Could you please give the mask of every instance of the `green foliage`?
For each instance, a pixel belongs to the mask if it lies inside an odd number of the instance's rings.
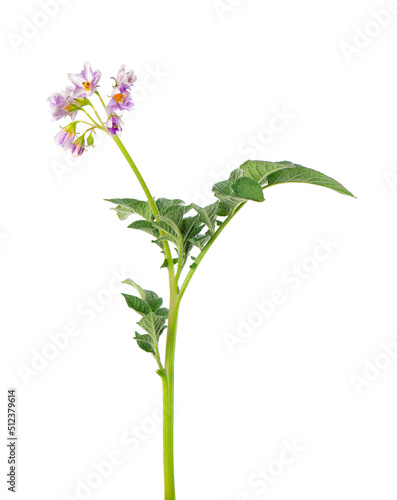
[[[273,173],[267,177],[268,183],[266,187],[269,187],[273,185],[284,183],[290,183],[294,182],[312,184],[325,187],[346,195],[354,197],[354,195],[341,184],[335,180],[315,170],[296,165],[291,168],[286,168]]]
[[[276,184],[296,182],[301,183],[305,183],[323,186],[338,192],[350,196],[354,195],[337,181],[319,172],[288,161],[277,162],[255,161],[247,161],[240,167],[246,177],[250,178],[259,183],[266,188]]]
[[[149,314],[151,312],[151,308],[149,306],[144,300],[138,297],[126,294],[122,294],[124,297],[128,306],[140,314],[143,315]]]
[[[218,211],[218,216],[232,216],[238,206],[247,201],[251,200],[259,202],[264,201],[261,185],[252,178],[243,178],[244,172],[240,169],[235,169],[230,175],[228,180],[219,182],[214,185],[213,188],[214,195],[220,200]]]
[[[160,236],[158,229],[156,229],[152,222],[144,220],[137,220],[132,223],[127,227],[130,228],[141,230],[157,238]]]
[[[217,183],[212,188],[217,201],[203,208],[196,204],[186,205],[183,200],[162,198],[155,200],[158,212],[155,217],[149,202],[127,198],[117,198],[106,200],[116,205],[111,209],[115,210],[120,220],[124,220],[133,215],[140,217],[127,227],[140,230],[154,237],[154,241],[165,254],[164,241],[169,243],[176,249],[177,257],[172,257],[172,265],[177,266],[176,275],[177,280],[194,246],[202,252],[225,223],[225,216],[229,221],[239,207],[248,201],[264,202],[263,190],[277,184],[298,182],[319,185],[353,197],[351,192],[335,180],[317,171],[289,162],[247,161],[239,168],[232,171],[228,179]],[[143,289],[129,278],[122,283],[128,284],[136,290],[139,296],[123,294],[128,306],[142,316],[138,324],[145,333],[136,333],[135,338],[139,347],[155,356],[162,371],[158,346],[159,338],[166,326],[169,310],[162,306],[163,300],[153,291]],[[192,255],[193,262],[189,267],[193,270],[198,266]],[[168,268],[169,263],[166,258],[161,267]],[[188,215],[193,208],[197,215]]]
[[[161,334],[166,327],[165,323],[166,319],[164,316],[155,314],[154,312],[150,312],[150,313],[144,316],[137,324],[148,333],[142,335],[137,332],[134,337],[137,341],[138,346],[147,352],[151,353],[155,356],[159,356],[158,345],[159,338]]]
[[[199,214],[199,218],[200,222],[204,223],[209,229],[211,235],[215,235],[215,223],[216,223],[219,201],[216,201],[215,203],[206,207],[202,208],[195,204],[191,204],[192,208]]]
[[[250,178],[246,177],[240,177],[232,184],[233,194],[238,198],[246,200],[250,200],[260,202],[264,201],[264,198],[261,185],[257,182]]]
[[[115,198],[117,199],[110,199],[104,200],[118,205],[111,210],[115,210],[120,220],[124,220],[128,218],[131,214],[136,214],[140,216],[145,220],[150,221],[154,219],[154,216],[151,208],[148,202],[129,198],[123,199]]]
[[[291,167],[293,164],[289,162],[276,162],[258,161],[254,161],[248,160],[240,167],[243,172],[243,176],[250,178],[259,183],[263,186],[267,183],[266,179],[268,175],[276,171],[287,167]]]
[[[161,334],[166,327],[166,322],[169,312],[167,308],[161,307],[164,299],[160,298],[154,291],[144,289],[131,279],[127,279],[122,282],[131,286],[138,292],[139,297],[133,295],[123,294],[128,306],[140,314],[143,318],[137,324],[148,333],[142,334],[136,333],[135,338],[139,347],[145,351],[151,353],[156,356],[159,356],[158,347],[158,341]]]

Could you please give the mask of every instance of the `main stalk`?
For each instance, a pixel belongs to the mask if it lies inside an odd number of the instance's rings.
[[[164,473],[164,500],[175,500],[174,452],[174,369],[177,323],[181,296],[176,292],[171,289],[170,303],[169,320],[167,334],[165,368],[165,374],[163,377],[163,451]]]

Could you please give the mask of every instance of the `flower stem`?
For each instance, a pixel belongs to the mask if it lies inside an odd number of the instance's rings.
[[[98,124],[84,108],[81,108],[81,112],[82,110],[88,117],[92,122],[94,125],[103,130],[105,131],[107,130],[103,127],[103,123],[102,125]],[[101,123],[103,122],[100,119]]]
[[[104,108],[106,109],[106,106],[101,96],[97,90],[95,92],[99,98]]]

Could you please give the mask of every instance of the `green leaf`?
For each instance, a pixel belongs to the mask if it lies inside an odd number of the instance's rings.
[[[158,316],[163,316],[167,319],[169,315],[169,309],[164,307],[163,307],[161,308],[160,308],[155,311]]]
[[[177,207],[181,205],[184,205],[184,201],[179,199],[174,199],[160,198],[155,201],[160,215],[164,215],[169,211],[173,209],[173,207]]]
[[[144,289],[137,284],[132,279],[128,278],[121,283],[127,284],[135,288],[138,292],[142,299],[149,307],[148,314],[151,311],[155,312],[159,308],[160,308],[164,300],[161,298],[153,291]]]
[[[128,226],[128,228],[131,228],[141,230],[157,238],[159,236],[159,232],[157,228],[155,227],[153,222],[148,221],[144,220],[137,220]]]
[[[148,293],[146,295],[150,309],[157,314],[157,310],[161,307],[163,303],[163,299],[159,297],[153,292],[150,292],[154,295],[153,296],[151,299]]]
[[[269,175],[267,178],[268,183],[266,188],[276,184],[296,182],[299,183],[307,183],[325,187],[346,195],[354,197],[354,195],[341,184],[335,180],[318,171],[301,166],[292,164],[295,166],[282,169]]]
[[[115,207],[111,210],[115,210],[120,220],[124,220],[132,214],[136,214],[140,216],[149,221],[153,220],[154,215],[150,206],[148,202],[129,198],[123,199],[117,198],[115,199],[108,199],[104,200],[118,205]]]
[[[233,191],[231,185],[233,183],[228,180],[224,180],[217,183],[213,185],[212,191],[214,192],[215,196],[221,198],[227,196],[231,196]]]
[[[244,175],[243,174],[241,168],[237,168],[230,173],[228,181],[231,183],[233,183],[239,178]]]
[[[123,281],[122,280],[122,284],[127,284],[135,288],[138,292],[143,300],[145,300],[145,290],[143,289],[136,283],[132,280],[133,279],[128,278]]]
[[[263,194],[258,192],[258,187],[261,191],[261,186],[252,179],[247,181],[241,179],[248,179],[242,175],[245,173],[240,169],[235,169],[230,175],[228,180],[216,183],[213,187],[213,191],[215,195],[220,200],[217,216],[227,216],[233,214],[237,207],[248,200],[263,201]]]
[[[263,186],[266,182],[266,178],[269,174],[282,169],[294,166],[294,164],[286,161],[278,162],[258,161],[254,161],[248,160],[239,168],[244,172],[244,176],[250,178],[259,183]]]
[[[157,238],[156,243],[160,243],[164,241],[168,241],[174,244],[178,247],[180,246],[182,241],[182,237],[178,228],[172,221],[168,220],[168,222],[162,221],[154,222],[154,227],[158,230],[164,232],[163,236]]]
[[[125,299],[128,306],[143,316],[149,314],[151,310],[150,306],[142,299],[138,297],[131,295],[126,294],[122,294]]]
[[[143,317],[137,324],[144,329],[148,333],[152,339],[158,339],[165,327],[165,322],[166,320],[164,316],[160,316],[152,312]]]
[[[159,221],[153,223],[154,227],[161,231],[165,234],[156,240],[156,243],[160,243],[164,240],[170,241],[171,243],[175,244],[179,252],[182,253],[183,247],[183,238],[180,230],[180,226],[182,223],[184,212],[185,207],[179,207],[179,208],[170,212],[165,216],[159,216]]]
[[[185,244],[188,239],[196,236],[201,231],[204,226],[200,221],[198,215],[191,217],[185,217],[182,222],[180,229],[184,244]]]
[[[153,340],[149,334],[144,334],[142,335],[137,332],[135,332],[136,337],[135,335],[134,339],[138,341],[137,342],[138,346],[146,352],[148,352],[154,355],[155,355],[155,344]]]
[[[195,204],[191,204],[192,208],[198,212],[199,216],[199,220],[203,223],[209,228],[211,235],[214,235],[215,231],[215,224],[217,216],[219,205],[219,201],[216,201],[215,203],[203,208],[202,208]]]
[[[197,247],[201,250],[203,249],[210,239],[211,238],[211,234],[209,232],[204,235],[200,235],[197,237],[189,240],[191,244]]]
[[[246,177],[239,177],[232,185],[233,193],[235,197],[246,200],[250,200],[258,202],[264,201],[264,198],[261,185],[253,179]]]

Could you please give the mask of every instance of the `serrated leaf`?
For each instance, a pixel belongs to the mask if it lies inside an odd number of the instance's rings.
[[[132,295],[124,294],[125,293],[122,294],[125,299],[128,306],[129,307],[137,312],[143,316],[144,316],[150,313],[151,309],[151,308],[148,303],[147,303],[141,298]]]
[[[215,203],[203,208],[195,204],[191,204],[192,208],[198,212],[199,216],[199,220],[206,225],[209,229],[211,234],[214,235],[215,231],[215,224],[218,212],[219,205],[219,201],[216,201]]]
[[[139,200],[126,198],[124,199],[117,198],[115,199],[110,199],[104,200],[118,205],[111,210],[115,210],[120,220],[124,220],[132,214],[136,214],[141,216],[146,220],[151,221],[154,216],[150,206],[148,202]]]
[[[149,334],[144,334],[142,335],[137,332],[135,332],[136,337],[135,335],[134,339],[138,341],[137,342],[138,346],[143,350],[152,354],[155,355],[155,344],[153,340]]]
[[[153,339],[158,339],[165,327],[165,322],[166,320],[164,316],[160,316],[152,312],[143,317],[137,324],[144,329]]]
[[[355,196],[341,184],[335,180],[318,171],[301,166],[292,164],[295,166],[285,168],[271,174],[267,177],[267,184],[266,188],[277,184],[286,183],[293,183],[291,182],[312,184],[325,187],[346,195],[354,197]]]
[[[240,177],[232,184],[233,194],[236,198],[239,198],[245,200],[250,200],[260,202],[264,201],[264,198],[261,185],[253,179],[246,177]]]
[[[159,236],[159,232],[157,228],[153,225],[154,223],[149,221],[143,220],[137,220],[128,226],[128,228],[131,228],[141,230],[157,238]]]

